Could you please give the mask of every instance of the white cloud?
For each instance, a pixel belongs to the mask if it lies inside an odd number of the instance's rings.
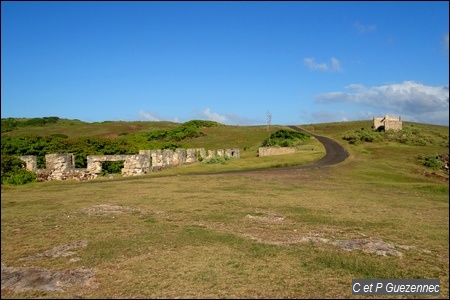
[[[177,117],[171,119],[167,117],[159,116],[161,115],[149,112],[145,112],[144,110],[140,110],[138,114],[138,118],[139,120],[150,121],[156,121],[154,122],[161,121],[168,121],[172,122],[179,123],[179,121]]]
[[[331,60],[331,70],[336,71],[341,71],[340,63],[336,58],[332,57]]]
[[[227,121],[227,117],[221,115],[217,113],[211,113],[210,108],[206,108],[201,114],[209,120],[214,121],[221,123],[226,123]]]
[[[208,120],[215,121],[223,124],[230,125],[244,125],[242,126],[251,125],[257,125],[264,124],[266,120],[258,119],[253,119],[234,114],[230,113],[223,114],[215,113],[211,112],[210,108],[206,108],[205,110],[200,112],[198,110],[193,118],[204,118]]]
[[[307,67],[312,70],[327,71],[332,71],[337,72],[341,71],[340,61],[333,57],[331,59],[331,64],[330,68],[326,63],[316,63],[314,58],[304,58],[304,61]]]
[[[350,84],[347,88],[354,90],[354,93],[342,92],[333,92],[321,94],[316,97],[316,102],[325,104],[330,103],[350,103],[357,104],[374,108],[387,114],[399,115],[405,120],[437,124],[449,124],[449,86],[428,86],[412,81],[406,81],[399,84],[395,84],[373,87],[367,89],[360,85]]]
[[[324,63],[319,64],[314,61],[314,58],[305,58],[304,61],[307,66],[309,69],[325,71],[327,70],[327,65]]]
[[[365,90],[365,87],[363,85],[359,84],[351,84],[349,85],[345,88],[361,92]]]
[[[375,32],[376,30],[376,25],[373,24],[365,25],[358,22],[356,22],[353,26],[359,34],[362,34],[370,32]]]
[[[153,115],[153,114],[145,112],[146,111],[140,110],[138,114],[138,117],[141,119],[143,119],[147,121],[161,121],[161,120]]]

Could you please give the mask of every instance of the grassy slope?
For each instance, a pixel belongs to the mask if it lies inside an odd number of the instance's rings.
[[[37,266],[53,270],[73,269],[82,267],[96,269],[97,288],[66,287],[64,293],[31,291],[16,294],[2,289],[2,297],[33,298],[71,298],[75,297],[104,298],[136,297],[145,298],[171,297],[222,298],[297,298],[338,297],[351,298],[351,278],[439,278],[441,282],[441,298],[448,298],[449,229],[448,184],[440,179],[446,175],[438,171],[435,176],[417,162],[417,154],[448,153],[448,147],[428,146],[412,146],[391,142],[350,145],[341,139],[342,132],[370,125],[370,121],[307,125],[303,127],[317,134],[334,138],[348,149],[351,156],[345,162],[328,168],[296,171],[224,175],[186,175],[189,171],[204,172],[208,167],[200,164],[187,166],[145,176],[112,180],[103,179],[86,182],[49,182],[17,187],[2,187],[2,262],[9,266]],[[337,240],[375,239],[394,244],[411,246],[409,250],[397,247],[404,257],[381,256],[361,251],[347,251],[329,244],[299,242],[302,236],[313,236]],[[216,149],[234,136],[237,146],[257,147],[252,137],[267,135],[262,125],[245,134],[238,127],[222,128],[218,131],[211,130],[206,138],[190,141],[193,147]],[[19,259],[79,240],[88,240],[88,246],[77,251],[78,262],[69,262],[69,257],[46,258],[26,262]],[[100,204],[115,205],[125,208],[121,213],[88,213]],[[240,163],[249,168],[257,162],[253,150],[245,152]],[[421,125],[422,131],[448,133],[448,127]],[[180,176],[160,177],[164,172]],[[295,159],[285,156],[286,161]]]

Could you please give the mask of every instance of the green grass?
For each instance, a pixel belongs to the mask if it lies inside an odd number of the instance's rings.
[[[437,145],[425,147],[392,142],[349,144],[340,139],[341,132],[359,128],[359,122],[315,124],[312,132],[333,138],[346,147],[351,156],[345,161],[332,167],[306,170],[205,175],[204,173],[222,170],[265,168],[278,164],[306,163],[320,158],[320,154],[308,156],[304,153],[258,158],[251,148],[258,145],[254,134],[264,138],[267,133],[262,126],[259,133],[253,129],[246,134],[244,128],[233,127],[233,133],[228,135],[225,127],[209,128],[208,136],[192,140],[192,147],[220,148],[220,139],[233,145],[232,135],[238,145],[249,145],[250,151],[241,151],[241,159],[215,165],[195,164],[182,166],[143,176],[111,179],[102,178],[86,182],[69,181],[36,183],[23,186],[1,186],[2,262],[11,267],[39,267],[52,270],[71,270],[82,267],[95,269],[96,287],[65,287],[63,292],[28,291],[16,293],[3,289],[1,298],[351,298],[351,280],[357,278],[439,278],[441,283],[441,298],[448,298],[449,267],[449,219],[448,182],[441,181],[449,176],[440,171],[433,176],[425,176],[423,172],[432,172],[417,161],[417,154],[448,153],[448,149]],[[404,257],[381,256],[356,250],[346,251],[335,245],[300,241],[302,236],[316,236],[333,240],[375,239],[396,245],[408,245],[410,249],[396,248]],[[43,257],[33,260],[20,260],[59,246],[86,239],[88,246],[67,257]],[[423,125],[422,134],[434,135],[442,129],[438,126]],[[79,257],[80,261],[70,262],[72,257]]]

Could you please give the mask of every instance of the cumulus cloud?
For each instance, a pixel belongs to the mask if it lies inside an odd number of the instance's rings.
[[[351,84],[349,85],[345,88],[361,92],[365,90],[365,87],[363,85],[359,84]]]
[[[363,105],[396,115],[401,115],[403,119],[413,121],[437,124],[448,124],[449,120],[449,86],[428,86],[412,81],[406,81],[402,83],[366,88],[360,85],[352,84],[346,87],[354,92],[343,92],[339,91],[326,93],[316,96],[315,101],[322,104],[335,103],[347,103]]]
[[[358,22],[356,22],[353,26],[353,28],[358,32],[356,33],[362,34],[366,33],[375,32],[376,30],[376,25],[373,24],[365,25]]]
[[[140,110],[138,114],[139,119],[144,119],[146,121],[161,121],[161,120],[152,114],[150,113],[145,112],[144,110]]]
[[[326,71],[327,69],[327,65],[324,63],[316,63],[314,59],[315,58],[305,58],[304,61],[308,68],[313,70],[317,70]]]
[[[312,70],[325,71],[330,71],[337,72],[341,71],[341,68],[339,60],[333,57],[332,56],[330,67],[325,63],[317,63],[314,58],[304,58],[305,65],[310,69]]]
[[[138,118],[139,120],[150,121],[169,121],[177,123],[179,123],[179,121],[177,117],[171,119],[167,117],[163,117],[158,114],[153,113],[144,111],[145,110],[140,110],[138,113]]]
[[[341,71],[340,63],[336,58],[332,57],[331,60],[331,70],[334,71]]]
[[[210,108],[206,108],[202,113],[203,116],[209,120],[221,123],[225,123],[228,121],[226,117],[217,113],[211,113]]]
[[[264,124],[264,120],[253,119],[234,114],[230,113],[222,114],[211,112],[210,108],[206,108],[205,110],[196,114],[201,118],[205,118],[208,120],[215,121],[223,124],[230,125],[255,125]]]

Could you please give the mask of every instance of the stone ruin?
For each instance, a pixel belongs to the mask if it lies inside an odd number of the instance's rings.
[[[392,130],[397,131],[402,130],[402,124],[401,117],[394,117],[387,115],[383,116],[385,117],[373,117],[373,126],[374,130],[380,131],[383,130],[383,131]]]
[[[301,150],[308,150],[312,151],[314,150],[314,146],[306,145],[302,146],[290,147],[260,147],[258,150],[258,156],[261,157],[266,156],[281,155],[294,153]]]
[[[46,165],[46,169],[37,169],[37,157],[31,155],[18,157],[26,163],[26,169],[32,172],[36,173],[38,180],[42,181],[71,179],[83,181],[96,178],[102,171],[102,163],[108,161],[124,161],[124,166],[121,171],[123,176],[131,176],[147,174],[153,171],[158,171],[170,167],[197,162],[217,156],[224,156],[230,158],[240,158],[240,152],[239,148],[211,150],[206,151],[204,148],[196,148],[192,149],[177,149],[174,151],[170,149],[160,150],[140,150],[139,154],[129,155],[91,155],[87,156],[87,168],[76,168],[73,154],[69,153],[45,154]]]

